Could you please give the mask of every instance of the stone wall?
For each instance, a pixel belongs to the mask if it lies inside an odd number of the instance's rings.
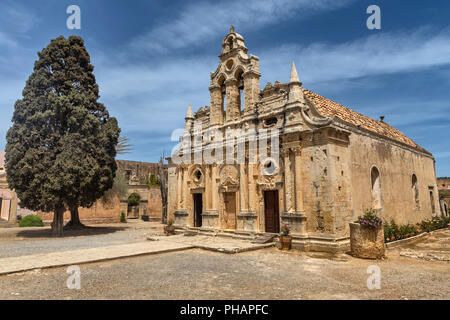
[[[446,177],[442,177],[444,178],[438,178],[437,181],[438,189],[441,190],[448,190],[450,194],[450,178]]]
[[[449,211],[450,207],[450,178],[446,177],[442,177],[444,178],[439,178],[437,179],[437,183],[439,191],[440,205],[440,209],[442,214],[448,216],[450,215]]]
[[[158,186],[156,187],[150,187],[148,191],[147,213],[150,217],[157,218],[161,218],[162,214],[162,205],[160,187]]]
[[[438,193],[437,189],[434,162],[433,158],[417,151],[365,135],[353,133],[350,137],[350,158],[352,198],[352,216],[354,220],[367,208],[373,207],[371,184],[371,168],[375,166],[379,170],[381,182],[381,208],[379,215],[384,219],[390,220],[392,218],[399,224],[416,223],[439,214]],[[416,207],[412,185],[412,174],[417,176],[419,205]],[[435,210],[432,214],[432,203],[430,199],[430,190],[433,194]]]
[[[80,207],[79,212],[80,220],[84,223],[93,223],[116,222],[120,222],[120,205],[119,198],[115,197],[110,203],[104,203],[102,199],[98,200],[91,208],[84,208]],[[51,223],[53,219],[53,212],[38,212],[37,214],[42,218],[45,223]],[[70,220],[70,212],[66,211],[64,214],[64,218],[66,222]]]

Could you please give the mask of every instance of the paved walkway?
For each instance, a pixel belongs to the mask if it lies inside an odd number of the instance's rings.
[[[96,262],[147,254],[156,254],[196,248],[226,253],[235,253],[260,249],[274,246],[274,243],[264,244],[253,244],[248,241],[218,237],[200,236],[191,236],[178,235],[170,237],[162,236],[148,237],[149,241],[106,246],[102,246],[90,248],[84,248],[66,251],[60,251],[10,257],[4,258],[0,258],[0,275],[19,272],[36,269],[56,267]]]
[[[443,229],[434,231],[424,236],[413,242],[404,244],[394,248],[391,252],[398,252],[400,256],[424,260],[433,261],[443,261],[450,262],[450,228],[448,229]]]
[[[133,243],[145,242],[147,237],[153,235],[163,235],[163,224],[152,222],[146,222],[134,221],[127,223],[105,224],[91,225],[87,228],[76,230],[65,230],[63,238],[56,238],[51,235],[50,227],[36,228],[18,228],[0,229],[0,259],[14,257],[67,251],[119,245]]]
[[[190,245],[201,249],[231,254],[255,250],[262,249],[275,246],[275,242],[264,244],[256,244],[252,243],[248,240],[243,240],[225,237],[217,236],[202,236],[204,235],[186,236],[182,234],[181,235],[169,236],[171,237],[163,236],[152,236],[148,237],[148,240],[169,242]]]
[[[145,242],[135,243],[111,246],[85,249],[31,255],[16,257],[12,257],[0,259],[0,275],[19,272],[29,270],[87,263],[141,255],[163,253],[193,248],[192,245],[166,241],[161,241],[155,242],[147,241]]]

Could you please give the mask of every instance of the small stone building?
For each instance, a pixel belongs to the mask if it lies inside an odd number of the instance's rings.
[[[127,218],[139,218],[143,215],[149,215],[150,218],[154,220],[161,220],[162,210],[161,194],[159,185],[152,185],[151,183],[152,179],[157,179],[158,173],[158,163],[153,163],[121,160],[117,160],[118,169],[122,170],[125,174],[128,181],[128,196],[120,199],[120,203],[121,211],[127,213]],[[138,194],[140,198],[139,205],[133,208],[128,206],[128,197],[133,193]]]
[[[14,223],[16,220],[17,205],[18,201],[16,193],[12,190],[10,190],[6,179],[5,162],[5,152],[0,150],[0,222],[6,223],[7,222]]]
[[[259,58],[248,53],[243,37],[232,29],[223,41],[217,69],[210,74],[210,106],[202,107],[194,114],[189,105],[183,138],[169,160],[169,214],[174,217],[176,226],[188,229],[246,235],[265,233],[278,234],[284,224],[290,224],[294,247],[310,250],[336,251],[349,248],[349,224],[370,207],[375,209],[382,218],[388,220],[392,218],[399,224],[414,223],[439,214],[438,194],[433,155],[382,119],[374,120],[302,87],[294,64],[292,64],[289,82],[268,84],[260,91]],[[219,154],[228,156],[218,161],[210,161],[217,158]],[[230,154],[225,146],[232,146]],[[228,137],[229,130],[235,136]],[[228,155],[234,156],[230,162]]]
[[[439,189],[440,208],[442,215],[449,216],[450,216],[450,177],[442,177],[437,179],[438,191]]]
[[[128,184],[128,194],[122,198],[116,197],[112,199],[108,199],[102,198],[95,202],[91,208],[79,208],[79,214],[80,218],[83,223],[94,223],[119,222],[121,212],[125,212],[128,218],[140,218],[144,215],[148,215],[151,220],[161,220],[162,210],[161,196],[159,186],[151,184],[152,175],[157,176],[158,167],[156,163],[139,162],[133,161],[117,160],[118,169],[122,170],[126,177]],[[29,214],[36,214],[40,216],[45,223],[50,223],[53,219],[53,212],[35,212],[21,208],[18,204],[19,201],[15,192],[9,189],[6,177],[4,151],[0,151],[0,222],[16,223],[17,215],[25,216]],[[135,208],[128,208],[128,197],[133,193],[137,193],[140,197],[139,205]],[[70,220],[70,212],[66,211],[64,215],[65,221]]]
[[[118,196],[108,200],[101,198],[95,202],[91,208],[79,208],[79,212],[80,220],[84,223],[97,223],[116,222],[120,221],[121,212],[125,213],[127,218],[131,219],[135,218],[138,219],[147,214],[151,220],[161,220],[162,208],[160,190],[159,186],[153,186],[149,183],[152,175],[157,175],[157,164],[153,163],[121,160],[116,160],[117,166],[125,175],[128,186],[127,196]],[[139,194],[139,205],[132,207],[128,206],[128,198],[133,193]],[[45,222],[51,222],[53,218],[53,213],[38,212]],[[64,215],[66,221],[70,220],[70,212],[66,211]]]

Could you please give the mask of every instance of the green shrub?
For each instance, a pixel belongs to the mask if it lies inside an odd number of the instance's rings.
[[[399,226],[397,225],[393,219],[392,218],[390,223],[385,223],[384,228],[384,230],[385,242],[389,242],[397,240],[399,240],[411,237],[416,235],[420,233],[420,230],[415,226],[410,224]]]
[[[449,226],[450,220],[448,217],[434,217],[430,220],[425,220],[418,224],[422,231],[426,232],[430,232],[435,230],[445,228]]]
[[[400,233],[398,225],[397,226],[395,222],[392,218],[390,222],[390,223],[385,222],[384,227],[384,232],[385,242],[388,242],[396,240]]]
[[[20,222],[19,225],[21,227],[43,227],[44,225],[43,221],[42,220],[39,216],[35,215],[28,215],[24,217],[23,217]]]
[[[127,221],[126,217],[124,212],[121,212],[120,221],[122,223],[126,223]]]
[[[415,225],[411,225],[411,224],[399,226],[392,219],[390,223],[385,222],[384,226],[384,230],[385,242],[389,242],[397,240],[405,239],[419,234],[423,232],[429,232],[440,229],[449,227],[450,221],[450,217],[434,217],[430,220],[426,220],[419,223]]]
[[[159,186],[160,184],[159,180],[158,179],[155,174],[151,174],[149,179],[146,180],[145,183],[146,184],[149,186]]]
[[[137,193],[133,193],[129,196],[128,201],[128,205],[131,206],[135,206],[139,205],[140,201],[140,195]]]

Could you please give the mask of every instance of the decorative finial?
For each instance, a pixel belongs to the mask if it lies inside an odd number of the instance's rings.
[[[191,104],[189,104],[187,113],[186,118],[193,118],[193,115],[192,108]]]
[[[296,68],[294,62],[292,62],[290,76],[290,83],[300,83],[300,82]]]
[[[290,77],[289,84],[289,94],[288,103],[304,103],[304,97],[303,92],[301,88],[302,84],[299,80],[299,79],[296,68],[294,62],[292,62]]]
[[[230,33],[234,33],[235,32],[235,28],[232,24],[230,28]]]

